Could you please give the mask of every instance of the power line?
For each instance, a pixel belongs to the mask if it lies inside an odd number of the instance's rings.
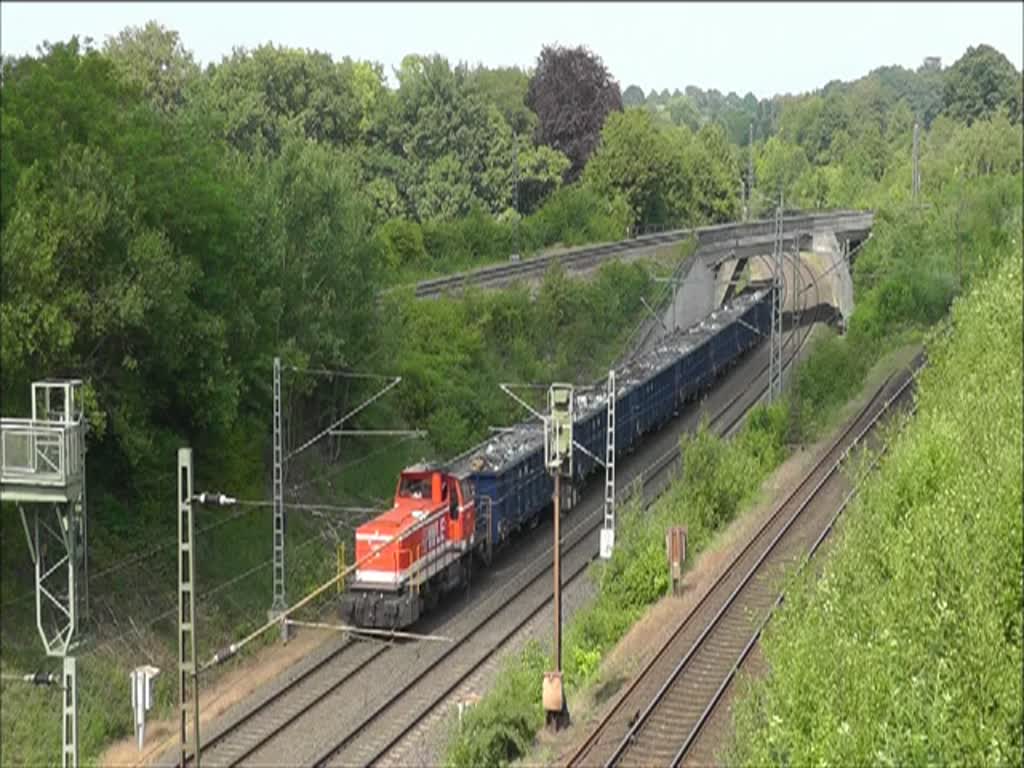
[[[216,586],[205,592],[200,593],[197,597],[197,603],[204,603],[217,594],[229,588],[243,579],[267,567],[273,562],[273,558],[268,558],[242,573]],[[148,629],[166,618],[173,617],[178,609],[176,605],[165,611],[141,625],[140,629]],[[106,639],[90,650],[91,653],[96,653],[110,646],[115,642],[123,639],[130,633],[126,631]],[[320,532],[312,535],[296,546],[296,550],[303,550],[309,545],[321,539]]]
[[[316,368],[302,368],[295,366],[285,366],[286,369],[294,372],[335,377],[357,379],[390,380],[396,376],[381,374],[344,370],[336,370]]]

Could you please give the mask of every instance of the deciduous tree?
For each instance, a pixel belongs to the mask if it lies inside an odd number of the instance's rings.
[[[946,110],[953,118],[970,124],[975,120],[984,118],[1000,110],[1008,111],[1010,118],[1019,121],[1021,107],[1020,78],[1013,64],[1000,52],[988,45],[972,47],[946,72],[944,92]]]
[[[578,177],[599,140],[601,130],[608,115],[623,108],[619,86],[598,56],[583,47],[569,48],[558,46],[545,46],[540,53],[534,74],[530,81],[525,103],[538,115],[537,138],[539,142],[551,146],[569,157],[571,165],[566,178],[571,181]]]

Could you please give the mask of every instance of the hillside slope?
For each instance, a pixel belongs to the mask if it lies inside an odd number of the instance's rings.
[[[729,763],[806,765],[1021,764],[1022,562],[1022,394],[1022,278],[1019,244],[1015,243],[991,274],[952,309],[950,332],[930,344],[930,366],[920,382],[917,416],[893,444],[878,473],[866,481],[821,579],[807,580],[795,587],[764,638],[764,653],[772,673],[748,689],[736,711],[737,743]]]

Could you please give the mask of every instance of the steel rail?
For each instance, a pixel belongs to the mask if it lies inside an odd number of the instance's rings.
[[[696,724],[669,764],[674,768],[682,763],[695,742],[705,724],[710,720],[726,690],[758,641],[768,623],[784,600],[786,592],[780,592],[770,608],[730,669]],[[824,541],[830,534],[839,518],[853,499],[858,494],[864,479],[862,477],[846,495],[801,562],[797,573],[802,571],[811,561]],[[873,471],[883,456],[888,450],[890,443],[886,442],[872,458],[868,466],[868,472]],[[918,408],[915,402],[907,411],[912,416]],[[919,368],[903,386],[904,388],[915,379]],[[895,399],[902,394],[902,389],[891,399]]]
[[[353,646],[352,640],[346,640],[307,669],[303,670],[287,683],[211,738],[202,745],[202,754],[205,761],[214,749],[230,743],[232,737],[239,738],[248,733],[241,728],[262,715],[266,715],[288,696],[296,693],[301,696],[299,686],[310,681],[327,666],[338,659]],[[244,746],[242,753],[231,757],[231,764],[239,763],[293,722],[303,713],[362,671],[362,669],[389,648],[382,644],[353,668],[347,670],[324,690],[314,695],[313,699],[296,711],[287,716],[283,722],[273,724],[271,728],[257,729],[255,742]],[[194,752],[187,755],[186,765],[195,765]]]
[[[415,297],[422,298],[439,295],[450,289],[470,285],[483,286],[545,271],[550,263],[555,260],[574,270],[590,266],[609,256],[680,242],[695,236],[697,240],[697,252],[726,255],[744,239],[770,237],[770,220],[753,221],[679,230],[627,240],[576,249],[561,253],[538,256],[518,262],[488,266],[452,275],[428,279],[415,284]],[[871,212],[849,211],[838,211],[825,213],[801,214],[784,219],[784,227],[805,235],[830,227],[834,230],[844,225],[851,229],[870,229],[873,216]]]
[[[810,505],[826,482],[834,476],[849,454],[878,423],[888,411],[894,401],[902,395],[913,380],[913,376],[907,378],[894,395],[890,397],[841,451],[839,457],[831,462],[827,461],[842,445],[853,430],[871,411],[884,391],[896,374],[891,374],[881,385],[866,405],[809,471],[798,485],[777,508],[770,521],[774,522],[801,490],[805,488],[823,467],[828,467],[824,475],[820,476],[812,489],[773,537],[694,642],[685,655],[675,666],[671,673],[633,723],[605,765],[617,765],[626,752],[636,741],[638,736],[658,707],[710,635],[719,627],[722,619],[771,555],[775,553],[779,544]],[[692,729],[684,745],[687,750],[697,729]],[[700,721],[701,726],[713,707],[709,704]],[[720,686],[716,698],[720,696],[725,687]],[[738,563],[741,558],[736,558],[732,563]],[[761,536],[755,536],[751,544]],[[674,633],[672,640],[679,635]]]
[[[778,507],[773,514],[758,530],[745,546],[733,559],[717,580],[706,592],[675,630],[656,655],[645,666],[622,695],[616,704],[575,752],[568,762],[570,766],[580,764],[580,760],[591,750],[607,724],[652,668],[667,652],[672,643],[689,625],[692,619],[706,603],[715,590],[716,586],[728,577],[741,559],[745,556],[771,524],[776,521],[786,503],[797,493],[806,482],[806,477]],[[807,324],[806,331],[796,349],[792,350],[787,363],[792,374],[792,366],[808,339],[814,322]],[[730,401],[714,418],[718,418],[747,393],[749,389],[745,389],[735,395]],[[721,431],[722,435],[728,435],[750,409],[748,408]],[[756,381],[769,370],[766,363],[750,381]],[[801,260],[799,264],[813,275],[813,271]],[[678,448],[668,453],[663,459],[679,453]],[[852,429],[855,419],[846,429],[844,436]],[[816,299],[820,298],[817,289],[817,281],[815,280]],[[767,392],[766,386],[760,396]],[[715,423],[713,418],[708,424]]]
[[[227,742],[234,736],[239,736],[241,728],[280,703],[301,685],[307,683],[353,646],[352,641],[344,643],[298,675],[279,690],[273,692],[268,698],[212,737],[204,746],[204,754]],[[230,764],[238,764],[292,724],[307,711],[325,699],[358,674],[390,646],[383,646],[354,668],[349,670],[318,694],[303,707],[268,729],[261,731],[254,742],[240,754],[232,757]],[[646,490],[680,454],[677,446],[655,459],[633,479],[640,480]],[[715,426],[728,414],[733,411],[737,403],[748,394],[768,368],[763,365],[750,379],[748,383],[710,418],[708,426]],[[568,533],[565,540],[573,542],[565,554],[572,550],[600,525],[599,515],[592,513],[579,521]],[[721,433],[726,434],[746,415],[744,409],[724,426]],[[524,571],[536,566],[537,561],[550,560],[550,548],[524,567]],[[533,580],[519,588],[517,595],[527,589],[537,579],[549,577],[550,571],[541,571]],[[458,640],[460,644],[482,627],[478,626]],[[187,757],[187,765],[194,765],[194,754]],[[631,490],[627,487],[620,490],[620,495],[628,495]],[[492,619],[489,614],[483,618],[481,624]],[[575,572],[566,583],[570,583],[577,576]],[[538,613],[546,604],[538,608]]]
[[[240,728],[275,707],[337,659],[353,645],[349,640],[308,668],[230,725],[215,735],[204,751],[226,743],[234,736],[245,736]],[[391,646],[382,646],[369,656],[318,693],[302,707],[286,716],[284,720],[273,724],[271,728],[257,732],[256,740],[246,746],[242,754],[233,756],[230,764],[234,765],[248,757],[295,722],[304,714],[359,674]],[[637,474],[645,491],[680,454],[677,446],[653,461]],[[712,416],[709,424],[713,426],[733,410],[737,402],[747,395],[767,369],[766,365],[752,376],[742,389]],[[600,516],[592,513],[571,529],[567,538],[573,537],[573,543],[567,553],[574,550],[600,523]],[[493,617],[493,613],[487,615],[459,640],[459,645],[482,629]],[[745,408],[726,424],[722,431],[726,435],[747,414]],[[506,640],[545,607],[546,603],[535,610],[507,635]],[[536,577],[520,588],[515,597],[527,590],[535,580],[549,576],[549,571],[541,571]],[[584,571],[593,558],[589,558],[570,575],[569,584]],[[539,560],[550,559],[550,548],[523,569],[533,568]],[[809,331],[805,331],[796,351],[789,356],[790,363],[804,343]],[[461,678],[467,677],[488,660],[486,656]],[[188,757],[189,764],[194,764],[194,755]],[[793,332],[789,340],[796,341]],[[629,489],[625,488],[619,493],[627,493]],[[496,613],[506,606],[502,605]]]

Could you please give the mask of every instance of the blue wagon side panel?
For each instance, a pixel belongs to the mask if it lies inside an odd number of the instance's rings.
[[[616,405],[616,455],[620,457],[634,450],[645,434],[659,429],[676,414],[681,404],[697,396],[746,351],[762,341],[770,328],[771,291],[767,290],[740,312],[726,310],[712,316],[707,324],[675,337],[651,359],[632,369],[630,377],[620,384]],[[496,546],[550,505],[554,484],[543,465],[543,444],[533,432],[532,442],[524,443],[500,465],[500,459],[490,458],[488,467],[470,473],[479,504],[490,498],[491,507],[490,538]],[[579,415],[574,425],[574,439],[584,450],[574,449],[574,482],[581,483],[602,466],[593,456],[604,459],[606,447],[607,412],[601,396],[590,410]],[[486,518],[481,513],[477,535],[485,535]]]
[[[525,524],[552,501],[553,481],[543,467],[543,450],[534,450],[498,472],[477,472],[471,476],[479,509],[483,509],[484,499],[490,499],[491,519],[490,537],[493,544],[498,545],[508,538],[514,530]],[[477,529],[479,534],[485,533],[486,517],[481,513]]]

